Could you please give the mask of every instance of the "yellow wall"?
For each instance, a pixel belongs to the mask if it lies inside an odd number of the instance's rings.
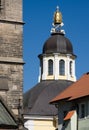
[[[55,130],[55,127],[53,125],[53,121],[45,121],[39,120],[41,121],[34,121],[34,130]]]
[[[28,130],[55,130],[56,128],[56,122],[53,120],[47,120],[39,119],[41,120],[37,119],[39,120],[36,119],[32,120],[30,119],[26,121],[24,125],[27,129],[28,127]]]

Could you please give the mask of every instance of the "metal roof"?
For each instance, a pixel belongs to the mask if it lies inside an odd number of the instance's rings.
[[[0,99],[0,128],[17,128],[18,127],[15,119],[13,115],[9,109],[7,108],[5,103],[3,102],[1,96]]]
[[[51,80],[47,81],[42,81],[36,85],[31,89],[27,91],[24,95],[24,114],[36,115],[47,116],[55,115],[57,114],[57,110],[55,106],[53,105],[51,105],[49,104],[50,100],[54,98],[57,94],[61,92],[71,84],[73,83],[73,82],[65,80]]]
[[[52,36],[48,38],[48,40],[44,43],[43,50],[43,54],[55,53],[70,54],[74,55],[73,52],[73,48],[71,43],[70,40],[63,35],[59,33],[55,33],[53,34],[52,35]]]

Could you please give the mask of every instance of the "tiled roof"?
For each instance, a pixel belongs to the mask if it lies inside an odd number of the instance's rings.
[[[77,81],[71,85],[61,93],[58,95],[52,100],[51,101],[50,103],[54,103],[64,99],[65,99],[69,100],[67,101],[77,99],[82,97],[89,96],[89,73],[84,74],[78,81]]]

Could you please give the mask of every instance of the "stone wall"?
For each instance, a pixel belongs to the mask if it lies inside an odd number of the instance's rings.
[[[18,109],[22,109],[23,105],[22,101],[23,99],[23,63],[24,65],[23,58],[23,30],[22,13],[22,0],[1,0],[0,13],[0,78],[4,78],[7,79],[8,85],[8,90],[4,90],[1,86],[0,89],[0,94],[7,103],[8,105],[18,117],[19,113]]]
[[[22,21],[22,0],[1,0],[0,13],[0,17],[1,21],[3,19],[5,19],[9,21]]]
[[[22,50],[23,52],[22,47],[22,34],[23,36],[22,31],[22,25],[21,25],[14,23],[6,23],[0,22],[0,57],[13,57],[22,58]]]

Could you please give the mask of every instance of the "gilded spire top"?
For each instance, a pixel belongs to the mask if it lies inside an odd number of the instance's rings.
[[[65,31],[61,29],[64,24],[63,25],[62,19],[62,15],[60,11],[59,10],[59,5],[58,7],[57,5],[56,10],[54,13],[54,20],[52,24],[53,28],[52,26],[51,31],[52,35],[54,33],[58,33],[65,34]]]
[[[54,14],[54,24],[61,24],[62,22],[62,15],[60,11],[59,10],[59,6],[56,7],[56,12]]]

